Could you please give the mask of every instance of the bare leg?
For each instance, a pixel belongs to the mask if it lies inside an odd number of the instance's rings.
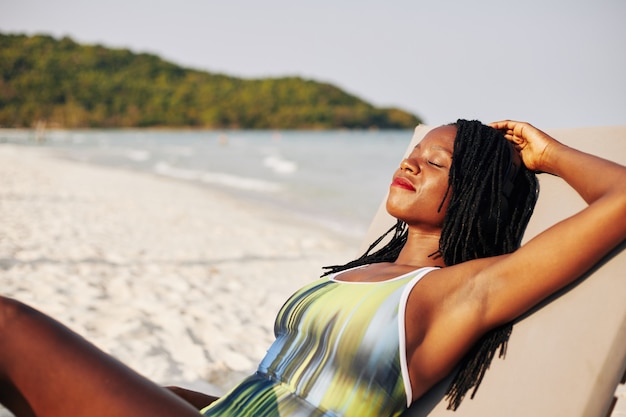
[[[173,386],[169,386],[164,388],[166,388],[199,410],[203,409],[214,402],[220,398],[212,396],[202,393],[185,389],[180,387]]]
[[[65,417],[69,416],[116,417],[160,416],[167,417],[199,416],[198,411],[165,389],[157,386],[98,349],[81,337],[59,323],[39,312],[17,301],[0,297],[0,398],[10,410],[20,417]]]

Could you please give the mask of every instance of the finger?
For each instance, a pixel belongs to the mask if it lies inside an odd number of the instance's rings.
[[[521,151],[524,147],[526,142],[524,138],[517,135],[512,131],[506,131],[508,132],[503,135],[504,136],[506,140],[513,144],[515,150]]]
[[[507,129],[513,129],[515,125],[517,122],[510,120],[501,120],[503,121],[498,121],[489,123],[488,126],[490,126],[494,128],[500,130]]]

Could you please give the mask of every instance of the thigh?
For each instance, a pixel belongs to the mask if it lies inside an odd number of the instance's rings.
[[[17,414],[55,417],[80,416],[101,417],[152,416],[197,416],[198,412],[171,393],[147,380],[53,319],[19,302],[0,296],[0,376],[7,392],[13,391],[11,396],[16,401],[7,404]]]

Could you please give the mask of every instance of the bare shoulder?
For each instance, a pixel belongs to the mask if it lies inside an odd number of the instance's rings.
[[[451,266],[435,270],[429,273],[420,283],[419,291],[415,291],[415,297],[422,299],[432,299],[439,306],[448,301],[461,297],[465,299],[469,292],[473,292],[477,290],[478,281],[474,279],[490,267],[499,262],[509,255],[503,255],[501,256],[476,259]]]
[[[407,323],[412,321],[415,325],[414,329],[422,329],[422,336],[440,326],[446,328],[450,326],[470,328],[480,315],[485,292],[484,281],[480,279],[484,271],[501,260],[507,255],[495,257],[478,259],[435,270],[427,274],[411,291],[406,308]]]
[[[449,373],[467,351],[485,331],[481,320],[482,310],[480,280],[475,279],[482,276],[482,272],[499,261],[500,257],[473,260],[453,266],[435,270],[426,275],[412,290],[406,306],[406,345],[412,383],[414,389],[417,393],[422,392]]]
[[[495,257],[482,258],[435,270],[426,275],[411,291],[406,308],[406,321],[413,323],[416,332],[413,336],[416,343],[428,333],[435,335],[442,331],[447,334],[450,329],[456,329],[455,333],[466,332],[468,341],[479,336],[487,330],[483,317],[485,313],[485,301],[488,294],[490,285],[489,280],[485,278],[485,273],[497,269],[497,265],[511,255],[503,255]]]

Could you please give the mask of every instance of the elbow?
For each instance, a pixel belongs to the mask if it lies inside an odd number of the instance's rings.
[[[618,226],[621,233],[621,238],[618,238],[620,242],[626,239],[626,187],[622,187],[623,189],[618,192],[614,199],[614,202],[612,206],[612,209],[615,214],[616,222]]]

